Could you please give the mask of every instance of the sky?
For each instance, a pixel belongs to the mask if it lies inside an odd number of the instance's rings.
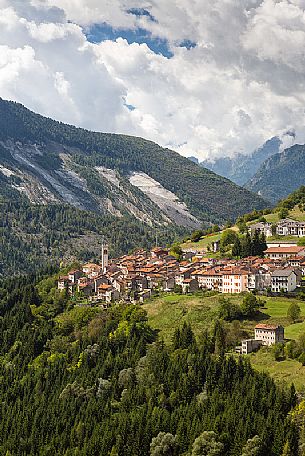
[[[144,137],[187,156],[195,156],[201,160],[233,155],[237,153],[249,154],[267,140],[276,135],[283,137],[283,147],[305,142],[305,0],[45,0],[0,0],[0,97],[20,102],[30,109],[61,121],[97,131],[121,133]]]

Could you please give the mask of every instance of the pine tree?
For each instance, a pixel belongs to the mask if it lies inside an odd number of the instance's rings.
[[[232,250],[232,255],[237,258],[239,258],[241,255],[241,245],[239,237],[237,237],[234,243]]]

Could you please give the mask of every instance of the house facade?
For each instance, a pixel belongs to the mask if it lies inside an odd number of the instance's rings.
[[[268,258],[275,259],[283,259],[288,258],[294,256],[304,256],[305,254],[305,247],[295,246],[284,247],[280,246],[271,246],[273,247],[268,247],[266,251],[264,252],[266,257]]]
[[[297,287],[298,278],[296,273],[294,270],[288,269],[278,269],[274,271],[273,271],[271,275],[271,291],[277,293],[282,291],[286,292],[290,292],[294,291]]]
[[[238,270],[239,269],[230,271],[224,271],[223,275],[222,276],[222,293],[230,293],[232,294],[244,292],[244,291],[248,291],[248,274],[246,271]]]
[[[258,324],[255,328],[255,340],[263,342],[262,343],[262,345],[266,345],[269,346],[278,343],[284,342],[284,329],[282,326],[278,325]]]

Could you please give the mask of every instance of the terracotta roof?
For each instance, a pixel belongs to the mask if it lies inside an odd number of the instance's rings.
[[[107,284],[102,284],[98,286],[98,289],[107,291],[108,290],[112,288],[112,286]]]
[[[257,324],[255,327],[255,329],[260,329],[275,330],[279,328],[280,327],[279,325],[263,324]]]
[[[264,252],[268,254],[271,253],[292,253],[290,254],[298,253],[304,250],[305,248],[305,247],[297,246],[293,246],[289,247],[270,247]]]

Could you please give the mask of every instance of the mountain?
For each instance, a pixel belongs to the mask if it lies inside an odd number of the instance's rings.
[[[237,154],[233,158],[227,157],[220,158],[213,161],[205,161],[201,162],[201,165],[213,171],[218,174],[227,178],[239,185],[243,185],[251,179],[264,161],[268,158],[279,152],[279,148],[281,144],[281,140],[277,137],[274,137],[267,141],[263,146],[256,150],[250,155]]]
[[[0,196],[3,200],[26,201],[36,204],[68,204],[80,209],[93,211],[105,215],[112,215],[120,218],[130,216],[149,225],[160,226],[174,224],[191,228],[199,226],[204,222],[222,222],[254,209],[263,207],[267,204],[262,198],[201,167],[171,150],[163,148],[152,142],[141,138],[123,135],[93,132],[58,122],[34,113],[19,104],[0,99]]]
[[[276,202],[290,194],[301,186],[305,184],[305,145],[295,145],[279,153],[274,155],[265,161],[252,179],[246,184],[246,188],[255,192],[273,202]]]

